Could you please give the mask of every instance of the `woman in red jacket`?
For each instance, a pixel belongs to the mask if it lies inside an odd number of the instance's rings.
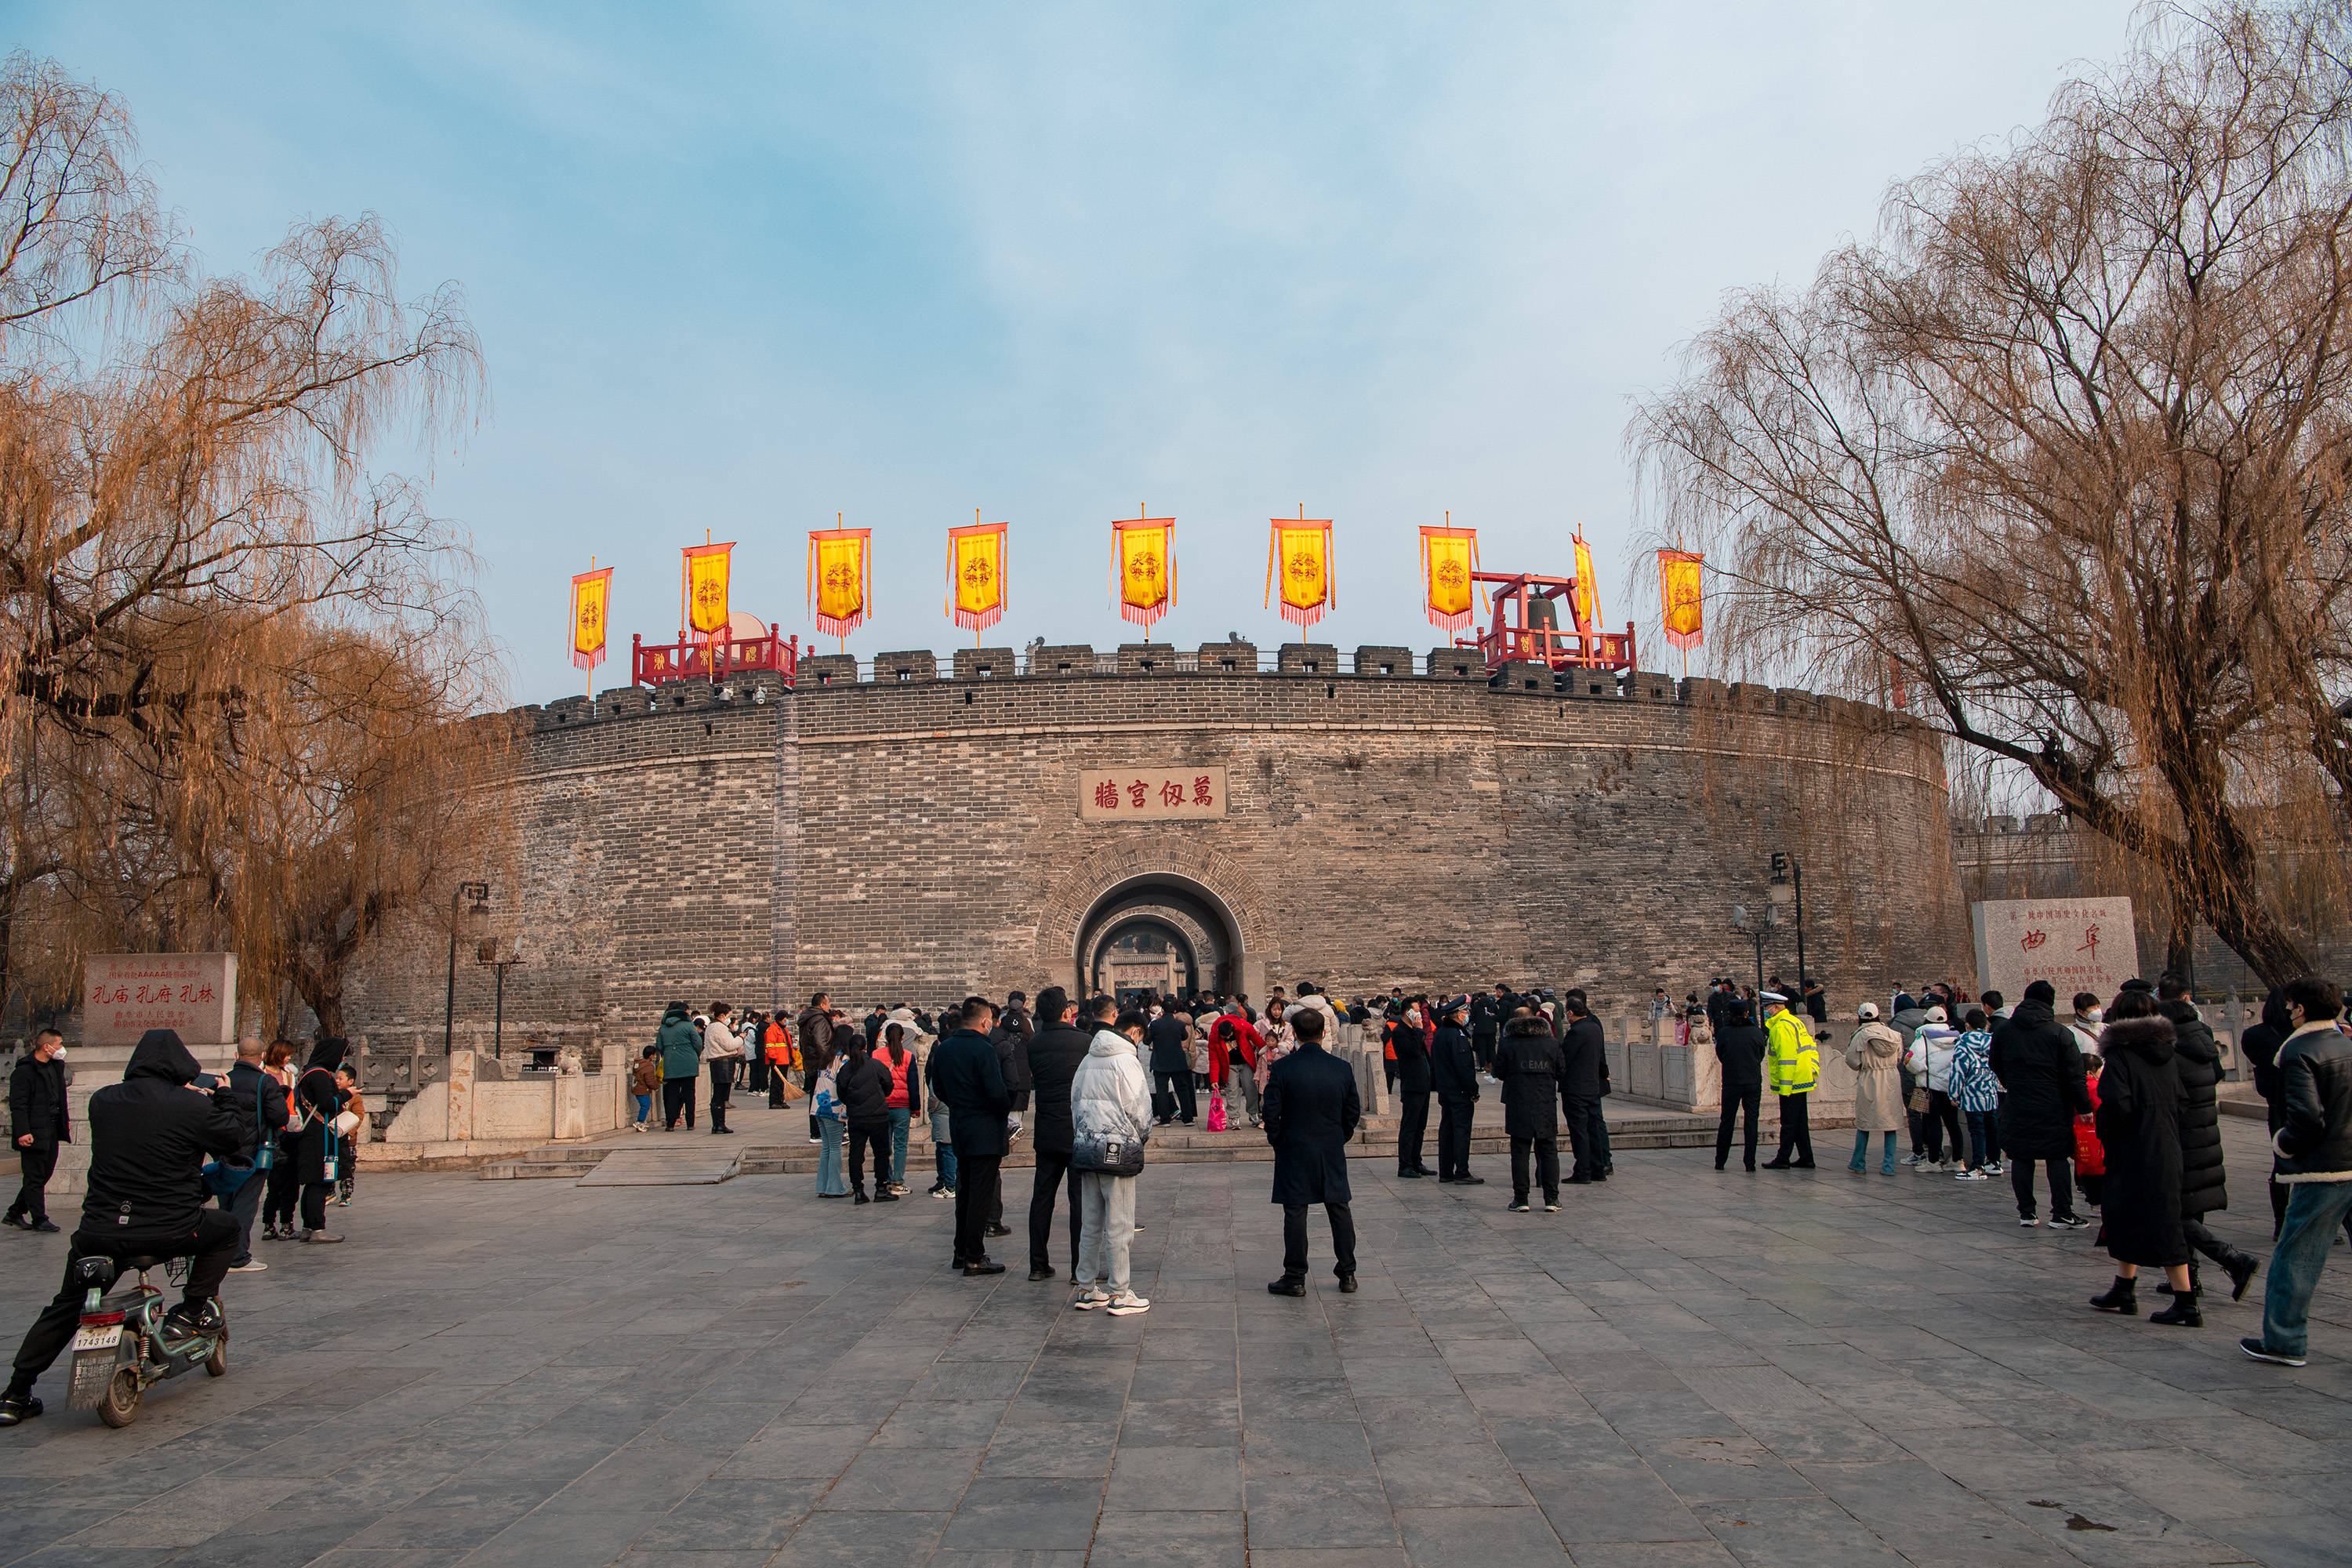
[[[884,1026],[880,1047],[872,1059],[892,1075],[892,1087],[886,1101],[889,1115],[892,1154],[887,1186],[890,1192],[902,1194],[908,1191],[904,1179],[911,1120],[920,1110],[920,1076],[915,1054],[905,1044],[906,1026],[895,1022]],[[884,1184],[877,1172],[877,1187]]]

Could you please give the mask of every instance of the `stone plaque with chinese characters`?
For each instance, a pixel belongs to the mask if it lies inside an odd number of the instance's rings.
[[[172,1029],[189,1046],[228,1044],[235,1040],[236,961],[234,953],[88,954],[82,987],[84,1042],[95,1046],[132,1046],[150,1029]]]
[[[1971,905],[1979,992],[1997,989],[2012,1008],[2032,981],[2047,980],[2056,992],[2056,1012],[2069,1013],[2073,995],[2080,991],[2096,994],[2104,1004],[2112,1000],[2124,982],[2137,973],[2138,959],[2131,899],[2125,897],[1987,901]]]
[[[1223,819],[1226,815],[1226,770],[1222,766],[1170,767],[1156,766],[1112,770],[1083,770],[1080,774],[1079,816],[1085,821],[1156,821]]]

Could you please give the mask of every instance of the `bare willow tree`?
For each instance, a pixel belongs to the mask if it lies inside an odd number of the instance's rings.
[[[1629,435],[1661,521],[1727,563],[1716,608],[1730,653],[1757,668],[1803,668],[1822,689],[1877,700],[1903,688],[1915,713],[1969,752],[2021,771],[2076,819],[2151,868],[2178,916],[2194,915],[2273,984],[2307,967],[2265,876],[2284,856],[2342,891],[2352,759],[2341,702],[2352,670],[2347,595],[2352,595],[2352,141],[2346,5],[2328,4],[2150,13],[2120,65],[2062,88],[2044,122],[1893,187],[1877,239],[1832,252],[1809,289],[1740,292],[1694,344],[1682,383],[1640,408]]]
[[[0,934],[32,889],[48,916],[68,911],[75,930],[44,949],[219,944],[241,951],[248,1001],[317,956],[287,921],[332,913],[316,861],[341,855],[353,877],[394,863],[364,845],[386,823],[416,822],[413,785],[436,776],[430,736],[488,695],[488,667],[459,540],[426,510],[421,484],[379,468],[379,454],[403,437],[422,448],[450,428],[479,389],[479,353],[453,286],[412,301],[398,294],[392,245],[373,217],[299,225],[250,279],[200,276],[136,161],[132,127],[120,100],[21,53],[0,68],[0,726],[9,773],[0,795]],[[398,875],[342,902],[341,930],[404,893]]]

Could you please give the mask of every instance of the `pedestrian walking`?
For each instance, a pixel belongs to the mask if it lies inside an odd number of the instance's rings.
[[[60,1145],[72,1142],[64,1066],[58,1054],[63,1049],[62,1034],[51,1027],[37,1031],[32,1049],[19,1057],[11,1072],[8,1090],[10,1138],[20,1164],[20,1188],[5,1215],[5,1224],[28,1231],[54,1234],[60,1228],[49,1220],[46,1206],[46,1186],[54,1172]],[[250,1215],[248,1211],[245,1227],[249,1233]]]
[[[1153,1118],[1151,1087],[1139,1053],[1150,1022],[1139,1011],[1118,1015],[1111,998],[1097,996],[1090,1007],[1096,1029],[1068,1086],[1068,1108],[1071,1128],[1070,1167],[1079,1193],[1080,1237],[1073,1268],[1074,1307],[1083,1311],[1102,1309],[1122,1317],[1149,1310],[1151,1301],[1132,1289],[1130,1262],[1137,1187]],[[1040,1235],[1033,1225],[1033,1261]],[[1065,1043],[1057,1041],[1053,1048],[1057,1060]]]
[[[990,1215],[1000,1205],[999,1165],[1009,1145],[1007,1119],[1013,1101],[995,1047],[988,1035],[996,1016],[994,1005],[982,996],[966,998],[958,1013],[959,1026],[933,1048],[934,1090],[950,1111],[950,1132],[957,1161],[956,1221],[952,1266],[973,1277],[1003,1273],[1005,1266],[992,1259],[986,1250]]]
[[[1409,1004],[1402,1016],[1390,1026],[1390,1047],[1393,1053],[1393,1080],[1399,1098],[1400,1121],[1397,1138],[1398,1176],[1402,1179],[1419,1179],[1438,1174],[1422,1160],[1433,1080],[1430,1047],[1433,1032],[1427,1026],[1422,1003]]]
[[[1480,1092],[1475,1046],[1470,1031],[1473,1000],[1465,994],[1448,1005],[1433,1043],[1431,1079],[1440,1104],[1439,1180],[1451,1184],[1484,1184],[1484,1180],[1470,1173],[1469,1162],[1473,1124]]]
[[[1748,1173],[1757,1171],[1758,1128],[1769,1043],[1765,1030],[1756,1024],[1747,1004],[1730,995],[1727,989],[1718,992],[1719,1003],[1712,997],[1709,1004],[1724,1021],[1713,1026],[1715,1052],[1720,1066],[1721,1100],[1715,1163],[1717,1172],[1727,1167],[1737,1115],[1745,1112],[1744,1166]]]
[[[815,1191],[820,1198],[838,1199],[851,1196],[845,1172],[844,1109],[839,1094],[839,1072],[847,1063],[847,1054],[852,1045],[863,1043],[858,1028],[845,1022],[832,1026],[812,1088],[812,1122],[819,1129],[820,1158]]]
[[[2261,1337],[2241,1340],[2242,1350],[2253,1359],[2294,1367],[2306,1364],[2309,1308],[2336,1232],[2352,1219],[2352,1041],[2341,1032],[2342,997],[2335,986],[2307,976],[2281,988],[2290,1031],[2275,1057],[2284,1122],[2273,1138],[2275,1179],[2290,1190],[2285,1218],[2271,1259]]]
[[[1960,1032],[1949,1025],[1942,1005],[1926,1007],[1912,1037],[1906,1058],[1917,1086],[1914,1095],[1925,1095],[1920,1106],[1925,1131],[1925,1154],[1917,1168],[1925,1170],[1929,1164],[1948,1173],[1962,1162],[1965,1147],[1957,1106],[1950,1094],[1951,1058]]]
[[[1172,1003],[1149,1025],[1148,1036],[1154,1087],[1156,1121],[1162,1126],[1177,1120],[1189,1126],[1195,1121],[1196,1109],[1192,1073],[1187,1021],[1176,1015]]]
[[[2174,1026],[2156,1013],[2154,998],[2146,992],[2126,991],[2111,1005],[2102,1039],[2103,1069],[2096,1125],[2108,1164],[2102,1218],[2107,1249],[2118,1266],[2111,1289],[2090,1303],[2103,1311],[2137,1315],[2136,1278],[2139,1267],[2161,1268],[2177,1292],[2171,1306],[2150,1316],[2150,1322],[2200,1328],[2203,1321],[2189,1281],[2189,1247],[2181,1226],[2179,1119],[2184,1094],[2177,1064]]]
[[[710,1077],[709,1118],[713,1135],[731,1134],[726,1120],[735,1076],[744,1064],[746,1052],[730,1022],[731,1006],[722,1000],[712,1004],[709,1022],[703,1029],[703,1060],[709,1065]]]
[[[2040,1161],[2049,1186],[2052,1226],[2078,1229],[2088,1224],[2075,1214],[2069,1161],[2077,1152],[2076,1121],[2095,1110],[2086,1082],[2084,1059],[2074,1030],[2056,1020],[2053,987],[2044,980],[2029,984],[2009,1019],[1992,1031],[1987,1063],[2007,1089],[2003,1140],[2009,1158],[2009,1171],[2021,1228],[2037,1225],[2035,1163]]]
[[[1562,1059],[1560,1091],[1574,1165],[1567,1179],[1570,1185],[1606,1182],[1612,1168],[1602,1102],[1611,1087],[1602,1026],[1590,1010],[1586,993],[1572,988],[1560,998],[1567,1023],[1560,1038]]]
[[[2265,997],[2258,1022],[2242,1031],[2239,1042],[2242,1054],[2253,1067],[2255,1088],[2265,1102],[2267,1131],[2274,1139],[2285,1123],[2278,1055],[2294,1030],[2283,988],[2273,987]],[[2279,1183],[2273,1171],[2266,1184],[2273,1220],[2273,1237],[2275,1243],[2281,1233],[2289,1196],[2289,1186]]]
[[[661,1048],[663,1069],[662,1093],[666,1131],[675,1131],[681,1114],[690,1132],[696,1125],[695,1089],[705,1043],[695,1027],[687,1003],[674,1002],[667,1008],[657,1031],[656,1044]]]
[[[1028,1215],[1030,1278],[1034,1282],[1055,1277],[1049,1252],[1056,1195],[1066,1192],[1071,1247],[1071,1279],[1085,1283],[1078,1271],[1085,1187],[1083,1177],[1071,1160],[1075,1134],[1072,1102],[1074,1082],[1091,1049],[1091,1037],[1079,1027],[1078,1009],[1061,986],[1043,989],[1037,998],[1037,1028],[1026,1047],[1033,1110],[1034,1167]],[[1116,1016],[1115,1004],[1098,997],[1094,1007],[1097,1016]],[[1148,1086],[1142,1096],[1148,1121]],[[1125,1223],[1132,1226],[1131,1202]],[[1118,1276],[1124,1286],[1124,1267]]]
[[[1988,1015],[1980,1008],[1971,1008],[1963,1016],[1963,1031],[1954,1039],[1949,1070],[1953,1104],[1966,1124],[1969,1141],[1966,1164],[1958,1180],[1984,1181],[2000,1173],[1999,1121],[2000,1086],[1988,1059],[1990,1041]]]
[[[1354,1070],[1323,1047],[1327,1013],[1302,1004],[1290,1026],[1297,1044],[1269,1073],[1264,1101],[1265,1131],[1275,1152],[1272,1201],[1283,1206],[1285,1252],[1282,1277],[1267,1286],[1270,1294],[1304,1297],[1308,1255],[1306,1211],[1312,1203],[1323,1205],[1331,1231],[1339,1290],[1349,1294],[1358,1290],[1355,1238],[1345,1146],[1362,1119]]]
[[[1858,1027],[1850,1037],[1845,1052],[1846,1064],[1856,1075],[1854,1107],[1855,1142],[1848,1170],[1858,1173],[1865,1172],[1873,1137],[1883,1137],[1884,1148],[1881,1173],[1891,1177],[1896,1172],[1896,1137],[1906,1125],[1899,1066],[1903,1052],[1901,1038],[1895,1030],[1880,1021],[1877,1005],[1866,1002],[1857,1008]]]
[[[1809,1126],[1809,1097],[1819,1078],[1819,1050],[1813,1035],[1789,1005],[1785,994],[1769,989],[1760,995],[1766,1010],[1767,1080],[1780,1106],[1780,1145],[1774,1160],[1766,1163],[1765,1169],[1810,1169],[1815,1167]]]
[[[1505,1022],[1493,1060],[1493,1076],[1500,1082],[1514,1192],[1508,1209],[1516,1213],[1528,1212],[1530,1194],[1529,1156],[1534,1156],[1534,1181],[1541,1187],[1545,1212],[1557,1212],[1559,1205],[1558,1116],[1566,1062],[1562,1049],[1541,1016],[1523,1011]]]
[[[2258,1258],[2226,1244],[2204,1222],[2204,1215],[2227,1210],[2228,1201],[2218,1093],[2221,1072],[2220,1045],[2187,994],[2187,985],[2175,975],[2159,983],[2158,1013],[2174,1026],[2176,1059],[2183,1088],[2179,1136],[2182,1161],[2181,1205],[2183,1233],[2193,1251],[2189,1266],[2191,1289],[2201,1297],[2201,1281],[2195,1254],[2200,1252],[2223,1268],[2231,1281],[2231,1300],[2242,1300],[2262,1264]]]

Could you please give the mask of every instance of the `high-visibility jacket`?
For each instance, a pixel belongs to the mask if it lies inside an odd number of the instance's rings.
[[[1775,1095],[1807,1093],[1817,1084],[1820,1071],[1819,1049],[1815,1038],[1793,1011],[1784,1008],[1767,1020],[1767,1085]]]

